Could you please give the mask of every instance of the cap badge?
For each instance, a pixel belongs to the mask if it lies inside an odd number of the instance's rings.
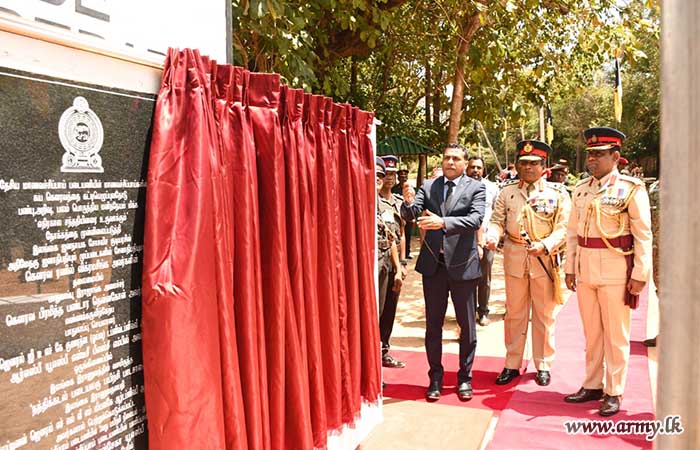
[[[532,152],[534,148],[532,144],[529,142],[527,143],[526,143],[523,149],[524,152],[526,153],[530,153]]]

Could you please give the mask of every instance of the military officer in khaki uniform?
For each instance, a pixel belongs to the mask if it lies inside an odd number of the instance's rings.
[[[556,305],[563,303],[561,285],[556,255],[565,243],[567,223],[571,206],[569,195],[561,185],[545,181],[542,177],[545,167],[545,160],[551,149],[546,143],[532,140],[519,142],[517,146],[518,159],[516,165],[519,178],[504,187],[498,196],[489,225],[486,240],[486,247],[494,250],[501,236],[505,233],[504,254],[504,264],[506,291],[505,341],[507,352],[504,369],[496,380],[496,384],[507,384],[519,375],[527,336],[528,323],[532,309],[532,337],[533,357],[537,369],[536,382],[540,385],[548,385],[551,380],[550,369],[555,355],[554,340],[554,328]]]
[[[642,181],[622,174],[616,169],[624,134],[614,129],[603,127],[587,129],[584,133],[587,143],[587,166],[592,176],[578,183],[573,194],[573,206],[568,226],[567,240],[566,283],[569,289],[577,292],[579,308],[582,319],[586,343],[586,372],[582,387],[578,392],[565,397],[565,401],[575,403],[604,399],[598,412],[601,416],[611,416],[619,411],[626,380],[630,343],[631,310],[637,307],[638,296],[648,281],[651,268],[652,237],[650,226],[650,210],[649,199]]]

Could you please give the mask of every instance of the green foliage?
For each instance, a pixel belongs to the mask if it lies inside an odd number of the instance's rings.
[[[317,90],[321,88],[331,94],[335,92],[339,80],[332,72],[343,59],[355,55],[368,56],[382,39],[392,20],[392,10],[406,0],[317,0],[313,1],[253,0],[232,0],[232,12],[234,55],[234,63],[256,71],[277,71],[292,86]]]
[[[660,90],[659,13],[656,7],[649,8],[634,2],[619,11],[624,18],[625,40],[622,44],[624,51],[622,58],[623,114],[621,123],[615,123],[613,111],[614,68],[610,60],[597,70],[591,83],[581,86],[571,86],[552,100],[552,113],[554,120],[555,139],[553,143],[554,159],[563,158],[576,162],[576,154],[585,146],[581,131],[592,126],[612,126],[624,132],[627,137],[622,152],[628,159],[639,161],[646,157],[658,157],[660,122]],[[528,124],[528,129],[536,130],[537,124],[536,118],[532,118]]]
[[[627,150],[634,156],[648,154],[658,150],[658,0],[402,0],[233,0],[234,62],[254,70],[279,72],[287,83],[374,111],[383,124],[378,130],[379,138],[394,134],[406,135],[426,145],[438,146],[445,141],[458,46],[472,17],[478,18],[478,28],[470,37],[470,45],[465,57],[465,94],[462,105],[460,142],[485,144],[472,129],[473,120],[479,120],[488,131],[492,143],[501,156],[506,147],[512,153],[522,123],[527,138],[537,137],[537,109],[550,102],[555,122],[555,156],[575,160],[576,150],[581,148],[580,132],[589,125],[612,124],[612,91],[610,62],[618,49],[623,50],[624,115],[620,128],[628,134]],[[430,89],[431,120],[426,122],[425,99],[426,87]]]

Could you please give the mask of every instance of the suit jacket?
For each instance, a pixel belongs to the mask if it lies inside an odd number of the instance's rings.
[[[484,215],[486,194],[484,184],[464,175],[453,189],[449,204],[444,205],[445,178],[441,177],[426,181],[417,193],[413,205],[402,204],[402,215],[407,221],[419,217],[424,210],[428,210],[444,219],[445,225],[444,229],[427,231],[416,265],[416,270],[425,276],[432,276],[438,270],[440,250],[444,248],[444,258],[449,277],[455,280],[471,280],[481,277],[479,258],[477,248],[476,232],[480,228]]]

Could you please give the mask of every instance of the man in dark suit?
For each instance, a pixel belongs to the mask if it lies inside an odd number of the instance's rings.
[[[430,366],[429,375],[430,381],[426,396],[429,401],[438,400],[441,394],[444,370],[441,362],[442,350],[442,328],[447,306],[448,293],[451,295],[458,323],[461,329],[459,344],[458,395],[461,400],[468,400],[472,398],[471,371],[476,349],[476,338],[474,301],[475,289],[481,274],[476,235],[484,216],[486,190],[482,183],[464,175],[467,162],[466,150],[458,144],[448,144],[443,153],[442,167],[443,175],[425,182],[412,200],[410,193],[405,193],[405,201],[402,207],[402,214],[405,220],[417,219],[418,227],[427,232],[416,264],[416,270],[423,275],[423,287],[426,309],[426,329],[425,342],[428,361]]]

